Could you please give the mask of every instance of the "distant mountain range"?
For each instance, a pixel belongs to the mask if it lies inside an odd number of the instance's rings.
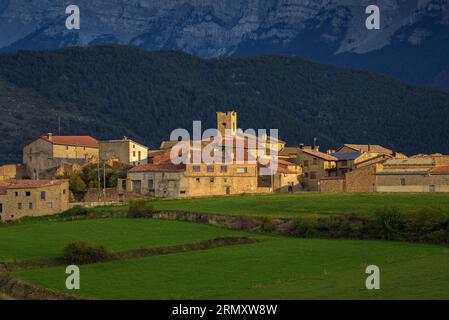
[[[113,0],[76,0],[81,12],[81,28],[78,32],[65,29],[66,7],[74,1],[58,0],[1,0],[0,5],[0,50],[4,52],[14,52],[20,49],[37,49],[112,44],[130,45],[150,50],[171,49],[179,50],[205,58],[211,58],[271,53],[298,55],[318,62],[376,71],[418,84],[435,86],[449,90],[449,5],[447,0],[243,0],[191,0],[187,1]],[[381,30],[366,30],[365,25],[365,8],[371,4],[377,4],[381,10]]]
[[[282,138],[292,147],[301,143],[310,144],[315,136],[323,149],[336,147],[344,143],[361,143],[380,144],[391,149],[411,154],[423,152],[449,152],[449,125],[449,94],[436,89],[412,86],[404,82],[371,73],[313,63],[297,57],[279,56],[260,56],[204,60],[178,51],[150,52],[132,47],[113,46],[85,48],[70,48],[42,51],[27,51],[0,55],[0,142],[0,162],[20,162],[22,145],[35,137],[49,132],[58,133],[58,116],[61,120],[61,135],[92,135],[99,139],[114,139],[126,136],[157,149],[161,140],[166,140],[174,128],[192,128],[192,120],[203,120],[203,129],[216,127],[216,110],[234,110],[238,111],[238,123],[241,128],[277,128]]]

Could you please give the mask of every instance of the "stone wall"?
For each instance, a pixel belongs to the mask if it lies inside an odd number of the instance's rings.
[[[320,191],[323,192],[328,193],[332,193],[345,192],[345,179],[343,178],[326,178],[328,179],[324,179],[320,180]]]
[[[103,189],[93,188],[89,188],[84,197],[84,201],[87,202],[114,202],[119,200],[117,192],[118,191],[114,188],[107,188],[105,194],[105,198],[104,196]]]
[[[346,173],[345,177],[346,181],[346,187],[345,192],[376,192],[376,165],[371,165],[366,167],[356,169],[351,172]]]

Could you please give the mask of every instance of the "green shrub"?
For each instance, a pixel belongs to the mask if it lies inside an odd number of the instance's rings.
[[[275,227],[270,218],[264,218],[261,225],[261,230],[264,232],[270,233],[274,231],[275,229]]]
[[[386,207],[376,211],[376,218],[379,225],[381,229],[380,230],[383,236],[388,239],[396,238],[400,238],[402,232],[404,228],[404,221],[403,216],[398,208],[394,207]]]
[[[87,209],[81,206],[76,206],[74,207],[69,209],[62,213],[64,214],[61,215],[69,217],[83,216],[87,216],[89,212],[88,211]]]
[[[86,242],[74,242],[68,244],[63,251],[63,258],[65,263],[70,264],[86,264],[95,263],[107,260],[110,256],[105,246],[98,246],[96,247],[88,245]]]
[[[438,230],[445,229],[447,226],[448,221],[448,217],[441,211],[429,208],[423,208],[408,214],[404,216],[405,229],[409,232],[419,234],[423,234]]]
[[[130,203],[127,215],[128,218],[141,218],[149,216],[154,210],[153,206],[150,202],[143,200],[136,200],[138,201],[133,201]]]
[[[80,195],[84,194],[87,190],[87,187],[81,176],[79,174],[75,174],[71,176],[70,175],[69,184],[70,191],[71,191],[76,195]]]

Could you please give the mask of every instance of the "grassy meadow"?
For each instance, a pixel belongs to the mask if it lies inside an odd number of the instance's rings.
[[[0,261],[16,261],[60,258],[64,247],[68,242],[85,241],[93,245],[104,245],[110,252],[188,244],[225,236],[258,238],[259,242],[199,250],[110,261],[81,266],[81,291],[67,291],[64,286],[66,277],[64,266],[35,268],[13,271],[12,276],[36,286],[96,299],[449,299],[449,246],[390,241],[304,239],[228,230],[206,225],[175,221],[144,219],[106,218],[66,221],[47,219],[30,219],[0,226]],[[329,194],[307,193],[248,196],[239,196],[176,200],[151,200],[155,210],[175,210],[221,214],[278,217],[289,217],[331,215],[350,213],[373,215],[377,209],[393,205],[408,213],[421,208],[434,208],[449,214],[449,194]],[[381,267],[381,289],[369,291],[365,287],[365,267],[372,264]],[[125,211],[127,206],[93,208],[91,212]],[[6,293],[0,299],[8,298]]]
[[[407,299],[449,299],[449,249],[437,246],[392,242],[302,239],[267,237],[258,243],[166,255],[155,256],[81,266],[81,289],[76,294],[87,297],[102,299]],[[33,284],[73,294],[64,288],[65,267],[53,267],[16,272],[12,274],[18,278]],[[368,291],[365,287],[365,267],[371,264],[379,265],[381,272],[381,290]]]
[[[93,245],[103,245],[113,252],[142,248],[163,247],[184,244],[188,244],[223,236],[239,236],[240,232],[197,224],[172,221],[164,221],[144,219],[113,218],[115,219],[101,219],[51,222],[43,221],[29,222],[22,224],[0,225],[0,261],[46,259],[50,259],[60,257],[64,246],[71,242],[78,241],[85,241]]]
[[[155,210],[175,210],[193,212],[234,215],[240,215],[294,218],[300,216],[335,215],[339,214],[354,213],[373,215],[376,210],[389,206],[394,206],[404,211],[411,211],[421,208],[431,208],[441,210],[449,215],[449,194],[390,194],[374,193],[370,194],[354,193],[327,194],[319,193],[297,193],[293,194],[250,195],[240,196],[230,196],[173,200],[153,200],[152,203]],[[121,211],[126,210],[127,206],[117,206],[113,207],[99,207],[92,209],[93,212],[112,211]]]

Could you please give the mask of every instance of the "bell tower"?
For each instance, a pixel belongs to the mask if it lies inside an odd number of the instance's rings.
[[[217,112],[217,129],[224,138],[226,131],[224,130],[230,130],[232,136],[235,136],[237,131],[237,112],[233,111],[229,111],[225,112]]]

